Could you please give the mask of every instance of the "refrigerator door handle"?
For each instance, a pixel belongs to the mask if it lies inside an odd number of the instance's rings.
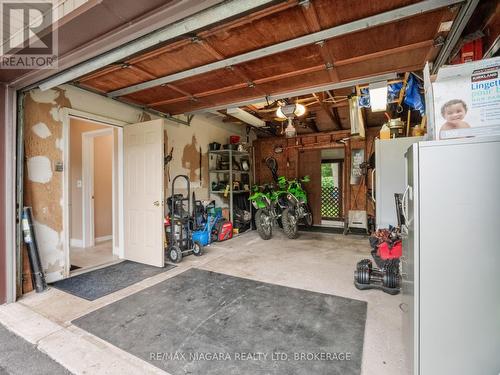
[[[371,197],[374,203],[375,201],[376,203],[375,195],[375,191],[374,176],[376,169],[377,168],[374,168],[371,173]]]
[[[407,185],[402,198],[402,213],[405,221],[405,225],[408,226],[409,222],[408,218],[407,201],[407,196],[410,189],[410,185]]]

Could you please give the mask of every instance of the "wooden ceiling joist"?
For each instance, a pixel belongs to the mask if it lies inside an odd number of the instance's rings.
[[[275,101],[283,99],[304,104],[308,112],[307,119],[300,119],[301,131],[332,130],[349,128],[348,102],[341,99],[350,94],[356,85],[397,78],[396,73],[421,70],[426,61],[433,61],[441,49],[433,44],[436,36],[447,38],[447,32],[439,31],[441,22],[454,21],[464,2],[460,0],[379,0],[367,6],[350,6],[350,0],[285,0],[272,2],[259,0],[264,5],[229,20],[179,35],[175,40],[125,59],[87,75],[74,83],[106,95],[166,114],[188,114],[248,106],[246,110],[266,121],[274,121]],[[242,0],[226,0],[229,6]],[[371,115],[366,120],[379,121]]]
[[[39,87],[42,91],[50,89],[62,84],[74,81],[85,75],[112,64],[122,61],[139,52],[156,46],[160,43],[175,39],[181,36],[212,25],[218,22],[231,19],[250,11],[259,9],[275,1],[273,0],[233,0],[230,2],[224,2],[204,10],[194,15],[173,23],[136,40],[102,54],[85,63],[80,64],[61,73],[52,78],[41,83]]]
[[[321,27],[316,10],[313,3],[310,1],[306,1],[301,4],[304,17],[310,31],[311,32],[319,32],[321,29]],[[317,43],[320,55],[323,59],[324,63],[329,75],[332,82],[338,82],[339,78],[338,74],[335,68],[335,64],[334,59],[329,50],[330,49],[324,48],[325,42],[321,41]]]
[[[423,48],[428,48],[433,46],[433,40],[428,40],[406,45],[385,50],[378,51],[373,53],[366,54],[342,60],[335,61],[335,66],[342,66],[362,62],[373,59],[388,55],[399,54],[411,50]]]
[[[163,84],[172,82],[196,75],[235,65],[299,47],[309,45],[336,37],[356,32],[417,15],[457,3],[460,0],[425,0],[420,2],[395,9],[361,19],[302,36],[235,56],[161,77],[129,86],[124,88],[112,91],[108,95],[112,97],[121,96]]]
[[[313,95],[316,99],[323,110],[327,115],[331,121],[334,126],[335,129],[340,129],[341,127],[341,122],[336,118],[334,116],[331,110],[330,109],[329,105],[323,102],[324,98],[324,93],[313,93]]]
[[[222,60],[226,59],[226,57],[218,51],[208,42],[206,40],[198,39],[197,42],[208,52],[218,60]],[[238,66],[229,66],[228,69],[230,69],[241,78],[250,86],[254,85],[253,84],[252,80],[248,77],[245,74]],[[266,93],[260,92],[260,94],[264,94]],[[201,95],[197,95],[195,96],[199,96]]]
[[[326,70],[324,65],[319,65],[308,68],[289,72],[277,75],[254,80],[253,81],[247,77],[243,75],[243,82],[207,91],[203,91],[195,93],[187,93],[183,91],[171,84],[166,85],[183,94],[183,96],[176,98],[168,99],[160,101],[147,103],[142,103],[148,106],[154,107],[156,106],[180,102],[194,98],[203,98],[209,96],[247,87],[250,81],[254,84],[256,90],[256,94],[266,96],[271,93],[265,93],[259,89],[259,85],[265,83],[273,82],[289,78]],[[394,51],[388,51],[386,54],[384,50],[376,53],[376,56],[394,53]],[[338,61],[339,65],[346,65],[342,61]],[[364,57],[361,61],[365,61]],[[407,46],[402,47],[407,49]]]
[[[263,97],[258,97],[258,96],[240,101],[234,101],[231,103],[222,103],[218,105],[194,109],[184,113],[192,114],[209,111],[225,109],[228,104],[239,107],[256,103],[269,101],[270,102],[282,99],[310,94],[318,92],[322,92],[328,90],[334,90],[346,87],[354,87],[360,84],[364,84],[368,82],[396,79],[396,74],[392,73],[384,73],[384,74],[373,76],[358,77],[354,79],[333,83],[322,84],[290,91],[278,91]]]

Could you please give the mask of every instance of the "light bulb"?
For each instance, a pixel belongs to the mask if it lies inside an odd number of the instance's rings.
[[[281,118],[286,119],[286,117],[283,113],[281,107],[282,106],[279,106],[276,112],[277,117]]]
[[[296,110],[295,108],[294,114],[298,117],[299,117],[305,114],[306,110],[305,106],[301,104],[297,103],[296,104]]]

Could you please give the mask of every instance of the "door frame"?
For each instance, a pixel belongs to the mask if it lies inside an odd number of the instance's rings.
[[[113,172],[117,179],[117,187],[113,186],[113,192],[117,191],[117,199],[113,199],[113,216],[116,210],[118,220],[113,220],[113,254],[117,254],[119,258],[123,258],[124,254],[124,196],[123,157],[123,127],[129,123],[95,114],[66,107],[62,109],[63,137],[62,141],[63,153],[63,198],[62,202],[63,210],[63,246],[65,254],[64,278],[70,276],[70,211],[69,207],[70,187],[70,122],[71,118],[88,121],[95,124],[108,126],[117,129],[118,147],[115,154],[113,150],[113,157],[116,153],[118,159],[112,163],[117,167],[118,175]],[[115,208],[115,202],[119,204]],[[83,187],[83,178],[82,180],[82,189]],[[118,238],[118,244],[115,243]]]
[[[322,220],[337,221],[345,221],[344,206],[345,208],[344,195],[344,163],[345,159],[322,159],[320,164],[327,163],[334,164],[338,164],[339,185],[340,201],[340,206],[341,204],[340,210],[341,215],[337,218],[325,219],[324,220],[322,216]]]
[[[94,140],[98,137],[112,135],[113,137],[114,132],[112,127],[82,133],[82,248],[95,247],[94,197],[95,188],[94,173]],[[116,234],[115,221],[116,208],[115,202],[116,196],[115,189],[117,184],[116,177],[116,166],[114,141],[114,137],[111,150],[112,154],[112,223],[113,251],[115,248],[115,232]]]

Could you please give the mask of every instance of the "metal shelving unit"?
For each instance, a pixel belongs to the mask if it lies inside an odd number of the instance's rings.
[[[252,184],[252,174],[251,170],[252,166],[251,161],[251,153],[244,151],[238,151],[229,149],[227,150],[223,150],[209,151],[209,168],[212,163],[212,157],[214,154],[217,158],[215,162],[217,168],[219,165],[219,158],[227,158],[229,163],[229,169],[209,169],[209,194],[224,194],[226,190],[212,190],[212,183],[214,180],[219,182],[221,180],[219,177],[213,178],[214,174],[220,175],[221,174],[228,175],[229,180],[228,183],[229,187],[228,192],[230,221],[233,222],[233,194],[237,194],[250,193]],[[248,175],[248,190],[241,189],[235,190],[233,189],[234,175]],[[241,160],[247,160],[249,167],[249,171],[235,170],[233,167],[233,157],[238,158]]]

